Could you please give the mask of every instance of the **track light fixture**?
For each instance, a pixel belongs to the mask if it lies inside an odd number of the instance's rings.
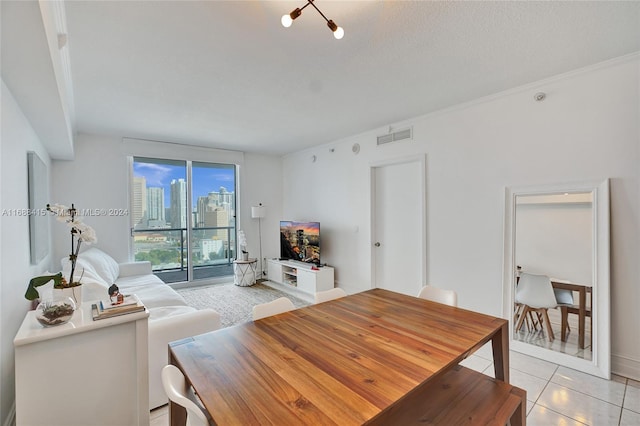
[[[310,5],[314,7],[318,12],[326,21],[328,26],[333,33],[336,39],[342,39],[344,35],[344,31],[343,28],[336,25],[333,20],[329,20],[315,5],[313,2],[315,0],[307,0],[307,4],[305,4],[302,8],[298,8],[294,9],[291,13],[283,15],[281,19],[281,22],[283,26],[288,28],[292,25],[293,21],[301,15],[303,9]]]

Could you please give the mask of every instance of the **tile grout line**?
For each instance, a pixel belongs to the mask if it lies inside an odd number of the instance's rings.
[[[618,425],[622,424],[621,423],[623,413],[624,409],[624,401],[625,403],[628,387],[628,383],[629,379],[625,379],[625,387],[622,400],[622,404],[619,416]]]
[[[626,390],[627,386],[626,383],[628,379],[625,378],[625,389],[623,393],[623,397],[621,405],[605,400],[600,397],[589,394],[584,392],[564,385],[560,383],[554,382],[550,380],[550,382],[556,385],[570,390],[574,392],[579,393],[586,396],[608,404],[618,407],[623,408],[624,406],[624,395],[626,395]],[[572,370],[575,371],[580,371],[576,370]],[[608,380],[612,382],[612,380]],[[596,377],[598,376],[593,376]],[[601,379],[604,380],[606,379]]]
[[[556,368],[551,376],[548,380],[537,399],[532,408],[533,409],[538,403],[538,401],[550,383],[557,384],[555,385],[562,386],[552,381],[551,380],[559,369],[560,365],[556,364]],[[576,422],[581,424],[586,425],[586,424],[566,414],[561,413],[551,408],[541,404],[540,406],[545,408],[546,409],[559,415],[570,419]]]

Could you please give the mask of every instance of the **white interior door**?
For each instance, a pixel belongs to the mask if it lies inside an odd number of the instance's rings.
[[[373,242],[373,262],[374,286],[409,295],[416,296],[424,281],[426,268],[425,195],[425,158],[416,158],[410,160],[372,167],[373,207]]]

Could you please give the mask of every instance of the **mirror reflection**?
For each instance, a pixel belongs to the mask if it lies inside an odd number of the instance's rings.
[[[594,209],[592,192],[582,192],[570,193],[557,193],[515,196],[514,281],[513,298],[513,340],[591,361],[593,357],[592,321],[594,304],[592,299],[594,283]]]

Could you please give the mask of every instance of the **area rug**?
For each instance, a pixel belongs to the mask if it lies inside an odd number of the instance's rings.
[[[221,314],[221,327],[227,327],[252,320],[252,309],[254,305],[269,302],[283,296],[289,298],[296,307],[303,307],[310,304],[302,299],[260,283],[247,287],[238,286],[232,284],[220,284],[203,287],[182,289],[177,290],[185,299],[188,305],[198,309],[210,308]]]

